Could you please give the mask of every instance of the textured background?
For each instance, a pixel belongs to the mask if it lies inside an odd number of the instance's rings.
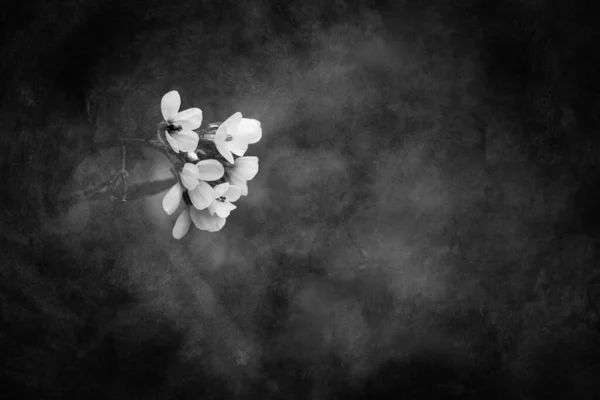
[[[592,2],[507,1],[483,2],[331,0],[115,1],[70,0],[59,3],[39,0],[15,2],[0,12],[0,134],[1,190],[0,203],[0,392],[5,398],[166,399],[208,398],[341,399],[360,398],[587,399],[600,390],[599,329],[600,274],[596,269],[600,220],[597,175],[600,145],[596,14]],[[207,122],[223,120],[237,110],[262,122],[264,138],[248,152],[260,158],[260,172],[221,232],[211,234],[194,229],[180,242],[170,236],[174,219],[161,211],[162,194],[126,203],[86,202],[64,207],[56,200],[72,191],[98,184],[119,167],[119,152],[104,148],[119,136],[151,137],[160,118],[160,97],[173,88],[181,93],[184,108],[200,106]],[[131,153],[130,171],[135,182],[170,177],[162,158],[147,151]]]

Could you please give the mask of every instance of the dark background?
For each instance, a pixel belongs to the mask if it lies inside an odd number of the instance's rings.
[[[73,0],[58,2],[14,1],[0,8],[1,181],[0,216],[0,398],[171,399],[204,398],[318,399],[389,398],[426,399],[592,399],[600,392],[599,312],[600,276],[596,267],[600,221],[599,152],[598,6],[592,1],[394,1],[338,0],[154,1]],[[193,229],[179,242],[170,237],[174,219],[161,210],[162,194],[125,203],[101,201],[72,204],[59,201],[73,191],[99,184],[119,168],[119,150],[108,147],[120,136],[151,137],[160,118],[160,97],[173,88],[181,93],[184,108],[201,107],[206,122],[223,120],[236,111],[262,122],[264,136],[247,154],[260,157],[260,172],[221,232],[212,234]],[[170,177],[165,161],[152,152],[130,151],[129,170],[135,182]]]

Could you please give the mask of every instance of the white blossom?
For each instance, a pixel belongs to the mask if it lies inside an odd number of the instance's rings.
[[[220,125],[217,130],[214,137],[214,142],[219,153],[230,163],[234,164],[234,159],[232,153],[243,157],[248,148],[248,145],[258,142],[262,136],[262,129],[259,120],[243,118],[241,112],[236,112]]]
[[[227,169],[228,176],[228,180],[230,184],[238,187],[241,191],[241,195],[247,195],[248,191],[247,182],[255,177],[259,168],[258,157],[252,156],[244,156],[236,159],[232,167]]]
[[[227,218],[230,214],[230,212],[237,208],[237,207],[231,203],[237,201],[241,195],[241,189],[238,187],[225,182],[214,187],[215,195],[215,200],[209,205],[208,210],[212,215],[216,215],[222,218]]]
[[[191,220],[198,229],[210,232],[214,232],[218,231],[222,229],[226,222],[226,218],[219,217],[218,215],[214,215],[209,212],[208,209],[198,210],[191,207],[190,212]]]
[[[215,200],[215,193],[213,188],[205,181],[215,181],[221,178],[224,174],[224,169],[221,163],[216,160],[211,159],[201,161],[196,164],[188,163],[184,165],[180,174],[181,183],[176,183],[167,193],[163,199],[162,205],[165,212],[169,215],[173,214],[178,207],[183,197],[184,189],[187,190],[190,200],[194,207],[200,210],[208,207]]]
[[[199,128],[202,122],[203,116],[202,111],[198,108],[192,108],[179,112],[181,104],[181,99],[179,93],[174,90],[164,95],[161,101],[161,111],[164,119],[168,126],[165,132],[166,139],[171,147],[176,153],[180,152],[193,152],[197,147],[199,140],[199,135],[192,130]]]

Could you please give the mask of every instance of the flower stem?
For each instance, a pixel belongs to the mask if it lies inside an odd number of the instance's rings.
[[[167,158],[172,165],[170,169],[175,179],[180,180],[176,170],[181,167],[180,163],[184,164],[187,162],[184,154],[177,154],[170,152],[170,147],[162,138],[159,130],[156,138],[121,137],[118,139],[121,150],[121,167],[117,174],[106,181],[90,189],[77,191],[60,200],[65,204],[86,200],[106,198],[113,200],[118,199],[115,192],[120,183],[123,182],[122,192],[120,197],[122,202],[128,201],[128,188],[127,153],[126,146],[148,147],[159,151]],[[201,141],[208,142],[214,141],[214,136],[220,124],[221,123],[211,123],[208,127],[197,131]],[[134,185],[135,192],[134,197],[144,196],[147,189],[143,189],[140,185]],[[106,143],[100,148],[108,148],[115,147],[117,143]],[[148,182],[142,185],[149,184]]]
[[[122,202],[126,202],[127,197],[128,181],[127,183],[128,173],[126,167],[126,148],[125,143],[123,140],[121,144],[122,153],[121,174],[122,172],[123,190],[121,200]]]
[[[169,157],[168,147],[165,143],[159,140],[135,138],[121,137],[120,139],[122,143],[124,142],[129,143],[132,145],[136,145],[142,147],[148,147],[160,150],[162,154],[164,154],[171,163],[174,164],[170,156]],[[178,155],[175,156],[182,160],[182,157]]]

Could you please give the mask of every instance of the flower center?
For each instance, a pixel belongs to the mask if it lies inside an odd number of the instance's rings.
[[[225,142],[230,142],[234,139],[233,138],[231,135],[227,135],[226,140],[225,138]]]
[[[182,130],[182,127],[177,125],[171,124],[173,123],[169,123],[169,125],[167,127],[167,131],[172,132],[178,132]]]
[[[216,199],[217,200],[223,202],[227,201],[226,200],[225,196],[222,196]]]

